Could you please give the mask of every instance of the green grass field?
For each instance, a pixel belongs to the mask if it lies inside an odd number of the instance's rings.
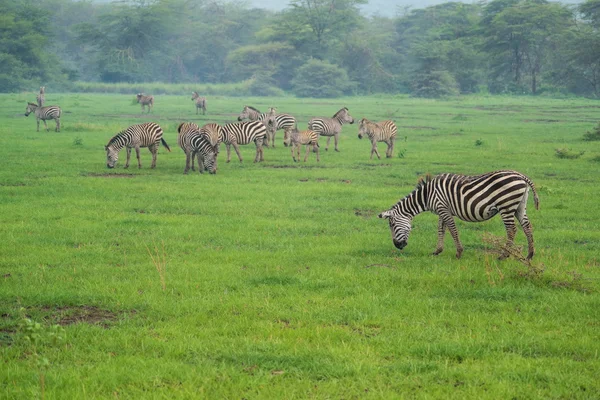
[[[191,96],[157,96],[153,114],[142,115],[133,95],[48,94],[45,102],[63,107],[62,132],[36,132],[35,116],[23,117],[26,100],[35,101],[35,94],[0,95],[0,159],[0,399],[164,398],[241,399],[331,398],[336,399],[423,398],[491,399],[566,398],[600,398],[600,210],[600,142],[584,142],[581,137],[597,125],[600,102],[574,99],[468,97],[445,101],[422,100],[399,97],[375,97],[320,100],[208,97],[207,116],[196,116]],[[536,242],[536,255],[530,268],[515,259],[497,261],[486,233],[502,238],[506,233],[499,217],[480,224],[457,223],[465,251],[458,261],[451,238],[446,236],[446,251],[435,258],[437,217],[429,212],[416,217],[409,245],[401,253],[394,248],[387,223],[376,216],[412,190],[420,175],[447,172],[475,174],[500,169],[516,169],[534,180],[540,197],[540,211],[534,209],[531,195],[528,210]],[[338,152],[325,152],[322,139],[320,164],[312,152],[307,163],[294,163],[278,132],[276,149],[265,149],[265,163],[253,164],[254,146],[242,146],[245,161],[226,164],[222,145],[217,175],[183,174],[185,155],[177,146],[176,127],[181,121],[222,122],[234,120],[245,104],[265,111],[270,105],[296,116],[302,129],[311,116],[329,116],[345,105],[354,118],[395,119],[400,131],[394,158],[369,161],[370,142],[357,139],[357,124],[344,126]],[[124,169],[125,151],[114,171],[106,169],[105,143],[121,129],[143,121],[159,122],[173,151],[160,150],[156,169],[150,170],[150,152],[142,149],[142,168]],[[558,158],[556,149],[565,149],[579,158]],[[527,245],[521,229],[516,243]]]

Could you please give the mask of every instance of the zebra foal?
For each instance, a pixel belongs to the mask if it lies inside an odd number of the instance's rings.
[[[223,143],[225,143],[227,151],[227,163],[229,163],[231,158],[230,149],[232,145],[241,163],[243,160],[239,150],[239,145],[245,145],[255,141],[256,149],[256,154],[254,162],[264,161],[264,153],[263,144],[266,139],[267,129],[265,124],[260,121],[248,121],[242,122],[225,124],[222,128],[223,136]]]
[[[514,221],[516,217],[526,236],[528,244],[528,260],[534,256],[534,243],[531,225],[527,216],[526,211],[529,189],[533,192],[535,208],[539,210],[539,199],[532,181],[526,176],[516,171],[502,170],[474,176],[451,174],[444,174],[419,180],[417,186],[412,192],[389,209],[379,214],[379,218],[388,218],[394,246],[402,250],[407,244],[413,217],[425,211],[431,211],[439,216],[438,225],[438,240],[436,249],[433,254],[438,255],[443,251],[445,230],[449,230],[456,246],[456,257],[461,258],[463,250],[453,216],[468,222],[481,222],[500,214],[507,233],[507,245],[512,245],[517,229]],[[506,250],[499,259],[508,257]]]
[[[137,103],[141,104],[141,108],[143,113],[145,110],[145,106],[149,107],[148,108],[148,112],[149,114],[152,107],[153,109],[154,101],[154,96],[150,95],[146,95],[142,93],[139,93],[136,95]]]
[[[201,128],[197,125],[193,123],[181,123],[178,127],[178,144],[186,155],[186,165],[183,174],[187,174],[190,168],[190,160],[191,162],[191,169],[194,170],[194,157],[197,156],[199,169],[199,173],[203,173],[205,169],[211,174],[216,174],[216,159],[217,153],[214,146],[210,142],[209,137],[201,132]]]
[[[127,160],[124,168],[129,168],[131,149],[135,149],[138,162],[138,168],[141,168],[140,152],[140,148],[147,147],[152,154],[152,161],[151,168],[155,168],[158,148],[160,142],[170,152],[170,148],[163,138],[163,130],[159,125],[153,122],[147,122],[130,126],[125,130],[120,132],[109,140],[108,144],[104,147],[107,153],[107,168],[114,168],[118,160],[120,150],[125,146],[127,154]]]
[[[373,159],[373,154],[377,155],[378,159],[382,159],[377,149],[377,142],[385,142],[387,146],[386,154],[386,158],[391,158],[393,155],[393,150],[397,134],[397,128],[395,123],[390,120],[382,121],[377,123],[370,121],[363,117],[359,122],[359,128],[358,137],[360,140],[364,136],[369,137],[372,145],[370,159]]]
[[[60,132],[60,119],[62,112],[59,106],[51,106],[41,107],[34,103],[28,102],[24,116],[29,116],[33,112],[36,117],[37,126],[37,130],[39,133],[40,120],[42,120],[47,131],[49,131],[46,121],[53,119],[56,124],[55,132]]]
[[[288,127],[284,129],[284,140],[283,142],[286,147],[291,145],[291,151],[294,162],[296,162],[300,159],[300,149],[301,145],[306,145],[306,152],[304,162],[307,162],[311,147],[316,154],[317,162],[320,162],[319,151],[319,145],[318,143],[319,135],[315,132],[311,130],[300,131],[295,127],[292,128]],[[297,155],[298,160],[296,158]]]
[[[197,116],[199,113],[199,109],[202,109],[202,114],[205,115],[206,109],[206,98],[202,96],[199,95],[198,92],[194,91],[192,95],[192,96],[191,100],[195,101],[196,113]]]
[[[288,127],[296,127],[296,119],[292,115],[283,113],[279,114],[275,113],[275,108],[270,108],[268,113],[262,113],[256,108],[249,106],[245,106],[238,117],[238,121],[243,121],[244,119],[248,119],[252,121],[258,120],[267,122],[267,132],[268,136],[267,141],[267,147],[271,146],[275,147],[275,135],[277,130],[284,129]]]
[[[326,151],[328,151],[329,144],[332,136],[334,139],[335,151],[339,152],[338,147],[338,138],[342,128],[345,123],[353,124],[355,119],[348,113],[348,108],[344,107],[334,114],[332,118],[320,117],[316,117],[311,119],[308,124],[308,129],[319,133],[319,135],[327,137]]]

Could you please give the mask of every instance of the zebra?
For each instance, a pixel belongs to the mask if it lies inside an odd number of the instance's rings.
[[[260,121],[245,121],[247,122],[230,123],[226,124],[222,127],[223,135],[223,142],[225,143],[227,151],[227,163],[229,163],[231,157],[230,146],[233,146],[241,163],[243,161],[238,146],[248,144],[253,141],[256,143],[256,154],[254,162],[264,161],[264,151],[262,147],[264,142],[266,139],[266,133],[267,129],[264,123]]]
[[[288,127],[296,127],[296,118],[289,114],[282,113],[280,114],[275,114],[274,119],[275,117],[274,125],[269,127],[267,132],[268,134],[267,147],[271,146],[275,147],[275,134],[277,130],[284,129]],[[247,118],[252,121],[257,120],[264,120],[268,118],[270,112],[276,109],[270,110],[266,113],[262,113],[256,108],[249,106],[245,106],[238,117],[238,121],[241,121]]]
[[[512,245],[517,229],[513,220],[516,216],[525,234],[528,244],[528,261],[534,256],[534,243],[531,225],[526,213],[529,188],[533,191],[535,207],[539,210],[539,199],[532,181],[526,176],[516,171],[508,170],[500,170],[479,175],[471,176],[445,173],[434,177],[429,176],[424,179],[420,179],[416,187],[412,192],[389,209],[379,214],[379,218],[388,218],[395,248],[402,249],[406,246],[411,229],[411,222],[414,216],[425,211],[431,211],[439,216],[438,227],[438,240],[436,249],[433,254],[438,255],[443,251],[445,230],[449,230],[457,249],[456,258],[461,258],[463,250],[453,216],[468,222],[478,222],[488,220],[497,214],[501,216],[507,232],[507,245]],[[505,249],[500,259],[508,258],[508,253]]]
[[[194,170],[194,156],[197,156],[199,172],[203,173],[204,169],[208,170],[210,174],[216,174],[216,153],[215,148],[210,142],[208,137],[200,132],[200,128],[194,123],[181,123],[178,127],[178,143],[181,148],[186,154],[186,165],[183,174],[187,174],[190,168],[190,159],[191,161],[191,169]]]
[[[49,131],[46,121],[51,119],[55,119],[56,125],[55,131],[60,133],[60,119],[62,112],[61,108],[58,106],[51,106],[41,107],[34,103],[28,102],[26,109],[25,116],[29,116],[32,112],[36,115],[37,129],[39,133],[40,120],[42,120],[47,131]]]
[[[300,148],[302,144],[306,145],[306,154],[304,160],[306,163],[310,150],[310,144],[316,155],[318,163],[320,161],[319,154],[319,146],[318,142],[319,134],[311,130],[299,131],[296,126],[292,128],[286,127],[284,131],[284,140],[283,142],[286,147],[291,145],[291,151],[294,162],[298,161],[300,157]],[[295,158],[297,153],[298,160]]]
[[[196,111],[196,115],[198,115],[199,111],[197,110],[202,109],[203,115],[205,115],[206,109],[206,98],[202,96],[202,97],[195,91],[194,90],[191,100],[195,100]]]
[[[385,142],[387,145],[386,158],[391,158],[393,154],[393,150],[397,133],[397,128],[395,123],[391,120],[387,120],[376,123],[363,118],[359,122],[359,128],[358,137],[360,140],[364,136],[368,136],[372,145],[370,159],[373,159],[373,154],[377,155],[378,159],[381,159],[380,155],[377,149],[377,142]]]
[[[45,86],[41,86],[40,89],[39,93],[36,98],[37,103],[39,107],[43,107],[45,100]]]
[[[220,144],[223,140],[223,131],[222,127],[218,124],[214,123],[207,123],[200,128],[200,134],[206,137],[214,149],[216,154],[218,155],[220,151]]]
[[[334,139],[335,151],[339,152],[338,147],[338,138],[343,124],[347,123],[354,124],[354,119],[348,112],[348,108],[344,107],[334,114],[332,118],[320,117],[315,117],[310,120],[308,124],[308,129],[313,130],[321,135],[327,137],[326,151],[328,151],[330,140],[333,135]]]
[[[143,113],[145,110],[145,106],[148,106],[148,112],[149,114],[152,107],[153,109],[154,101],[154,96],[150,95],[144,95],[143,93],[139,93],[136,95],[137,103],[141,104],[141,108]]]
[[[147,147],[152,154],[152,161],[151,168],[155,168],[159,141],[170,153],[171,149],[163,138],[163,129],[157,124],[153,122],[144,123],[133,125],[122,131],[110,139],[108,143],[105,147],[107,154],[107,168],[114,168],[118,160],[119,153],[122,148],[126,146],[127,156],[127,160],[124,168],[129,168],[131,149],[135,148],[138,164],[138,168],[141,168],[140,152],[140,148]]]

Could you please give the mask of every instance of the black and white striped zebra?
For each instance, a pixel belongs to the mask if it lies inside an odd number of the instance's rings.
[[[338,143],[339,135],[342,129],[342,125],[346,123],[354,124],[354,118],[348,113],[348,108],[344,107],[334,114],[332,118],[322,117],[315,117],[310,120],[308,124],[308,129],[312,130],[320,134],[319,135],[327,137],[326,152],[328,149],[331,137],[334,137],[335,151],[338,151]]]
[[[284,140],[283,142],[286,147],[291,145],[291,151],[294,162],[298,161],[300,157],[300,149],[301,145],[306,145],[306,152],[304,162],[307,161],[311,147],[316,154],[317,160],[318,163],[320,161],[319,152],[319,135],[315,132],[311,130],[299,131],[296,126],[292,128],[288,127],[284,131]]]
[[[37,103],[39,107],[43,107],[43,106],[45,102],[45,86],[41,86],[40,89],[39,93],[36,98]]]
[[[243,161],[239,149],[238,145],[245,145],[255,141],[256,149],[256,154],[254,162],[264,161],[264,154],[263,145],[266,139],[266,127],[264,123],[260,121],[247,121],[245,122],[231,123],[223,125],[222,129],[223,133],[223,143],[225,143],[227,151],[227,163],[229,163],[231,157],[230,146],[233,146],[241,163]]]
[[[202,109],[202,114],[205,115],[206,111],[206,98],[202,96],[201,96],[196,92],[194,91],[192,95],[192,96],[191,100],[195,101],[196,113],[197,116],[199,113],[199,109]]]
[[[186,165],[183,174],[187,174],[190,168],[190,160],[191,162],[191,169],[194,170],[194,158],[196,155],[200,174],[206,169],[211,174],[215,174],[217,169],[216,160],[217,154],[215,148],[210,142],[209,137],[202,133],[196,124],[192,123],[181,123],[178,127],[178,144],[186,155]]]
[[[406,247],[411,228],[411,222],[414,216],[425,211],[431,211],[439,216],[438,227],[438,241],[434,256],[443,251],[445,230],[449,230],[457,248],[456,257],[461,258],[463,250],[453,216],[468,222],[478,222],[488,220],[497,214],[501,216],[507,232],[507,245],[513,244],[517,228],[513,219],[517,218],[527,238],[528,246],[528,260],[534,256],[534,243],[531,225],[527,216],[526,210],[529,188],[533,191],[535,208],[539,210],[539,199],[532,181],[526,176],[516,171],[502,170],[474,176],[452,174],[444,174],[420,180],[415,190],[396,204],[390,209],[379,214],[379,218],[388,218],[394,245],[399,249]],[[509,255],[505,251],[500,258],[505,258]]]
[[[105,148],[107,155],[107,168],[114,168],[118,160],[120,150],[125,146],[127,153],[127,160],[124,168],[129,168],[131,149],[135,149],[138,162],[138,167],[141,168],[140,152],[140,148],[147,147],[152,154],[152,161],[151,168],[155,168],[158,148],[160,142],[170,152],[170,148],[163,138],[163,130],[159,125],[153,122],[144,123],[133,125],[111,138]]]
[[[37,129],[39,133],[40,120],[42,120],[47,131],[49,131],[46,121],[51,119],[55,120],[56,124],[55,132],[60,132],[60,119],[62,112],[59,106],[50,106],[40,107],[34,103],[28,102],[26,109],[25,116],[29,116],[32,112],[36,115]]]
[[[216,154],[218,155],[220,151],[220,144],[223,140],[223,128],[219,124],[215,123],[207,123],[200,128],[200,134],[206,137],[214,149]]]
[[[146,95],[142,93],[138,93],[136,96],[137,101],[141,106],[142,112],[144,112],[146,105],[148,108],[148,112],[149,114],[152,108],[153,108],[154,102],[154,96],[150,95]]]
[[[368,136],[372,144],[370,158],[371,160],[373,157],[373,153],[377,155],[378,159],[381,159],[380,155],[377,149],[377,142],[385,142],[387,146],[386,154],[386,158],[391,158],[393,155],[393,151],[397,133],[397,126],[393,121],[387,120],[376,123],[368,120],[366,118],[362,118],[359,122],[358,138],[360,139],[364,136]]]
[[[275,135],[277,130],[284,129],[290,127],[292,128],[296,126],[296,119],[292,115],[284,113],[278,114],[276,112],[274,118],[275,124],[267,126],[268,139],[267,142],[267,147],[271,146],[275,147]],[[259,120],[263,121],[268,120],[270,112],[276,109],[270,109],[269,112],[262,113],[256,108],[249,106],[245,106],[238,117],[238,122],[247,119],[252,121]]]

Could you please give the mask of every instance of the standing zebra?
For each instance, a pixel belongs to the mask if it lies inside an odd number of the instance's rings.
[[[417,187],[407,196],[398,202],[390,209],[379,214],[379,218],[388,218],[394,245],[399,249],[406,247],[411,228],[411,222],[414,216],[425,211],[431,211],[439,216],[438,227],[438,242],[434,255],[440,254],[443,250],[445,230],[449,230],[457,248],[456,257],[461,258],[463,250],[453,216],[468,222],[478,222],[488,220],[497,214],[501,216],[507,232],[507,245],[512,245],[517,230],[514,221],[516,216],[526,236],[528,243],[528,260],[534,256],[534,243],[531,225],[526,214],[526,208],[529,188],[533,191],[535,207],[539,210],[539,199],[532,181],[524,175],[516,171],[502,170],[475,176],[469,176],[454,174],[444,174],[419,180]],[[505,250],[500,259],[506,258],[508,254]]]
[[[348,108],[344,107],[334,114],[332,118],[320,117],[315,117],[310,120],[308,124],[308,129],[313,130],[321,135],[327,137],[326,151],[327,151],[332,135],[334,138],[335,151],[338,151],[338,138],[343,124],[348,123],[353,124],[354,120],[348,112]]]
[[[264,123],[260,121],[248,121],[242,122],[225,124],[222,128],[223,134],[223,142],[225,143],[227,151],[227,163],[229,163],[231,157],[230,146],[233,146],[241,163],[243,161],[238,146],[248,144],[254,140],[256,147],[256,154],[254,162],[264,161],[264,155],[263,144],[266,139],[266,127]]]
[[[206,98],[202,96],[202,98],[195,90],[192,95],[192,96],[191,100],[195,101],[196,113],[197,116],[199,113],[199,109],[202,109],[203,115],[205,115],[206,109]]]
[[[291,145],[291,151],[294,162],[297,162],[300,157],[300,149],[301,145],[306,145],[306,152],[304,162],[306,162],[312,145],[312,150],[316,153],[317,161],[318,163],[320,161],[319,152],[319,145],[318,143],[319,135],[315,132],[311,130],[299,131],[296,126],[292,128],[288,127],[284,129],[284,140],[283,142],[286,147]],[[296,158],[297,155],[298,160]]]
[[[267,148],[271,145],[275,148],[275,134],[277,130],[284,129],[288,127],[296,127],[296,119],[292,115],[283,113],[274,115],[275,121],[273,126],[268,129],[268,133]],[[252,121],[257,120],[264,120],[268,119],[271,109],[266,113],[262,113],[256,108],[249,106],[245,106],[238,117],[238,121],[241,121],[247,118]]]
[[[154,96],[150,95],[145,95],[142,93],[138,93],[136,96],[137,100],[137,103],[141,104],[141,108],[143,113],[145,109],[145,106],[148,106],[148,112],[149,114],[152,107],[153,109],[154,101]]]
[[[163,130],[159,125],[153,122],[144,123],[133,125],[111,138],[105,148],[107,155],[107,168],[114,168],[118,158],[120,150],[125,146],[127,153],[127,160],[124,168],[129,168],[131,149],[135,148],[139,168],[141,168],[140,152],[140,148],[147,147],[152,154],[152,161],[151,168],[155,168],[159,143],[160,141],[166,149],[170,152],[170,148],[163,138]]]
[[[193,123],[181,123],[178,128],[178,143],[181,148],[186,154],[186,165],[183,174],[187,174],[190,168],[190,160],[191,162],[191,169],[194,170],[194,156],[197,156],[199,172],[203,173],[204,169],[208,170],[210,174],[216,174],[216,156],[215,147],[212,146],[207,136],[203,135],[197,125]]]
[[[41,85],[39,93],[36,98],[38,106],[41,107],[43,107],[45,100],[45,87]]]
[[[39,133],[40,120],[42,120],[47,131],[49,131],[46,121],[51,119],[55,120],[56,124],[55,132],[60,132],[60,119],[62,112],[59,106],[52,106],[40,107],[34,103],[28,102],[26,109],[25,116],[29,116],[33,111],[36,117],[37,126],[37,130]]]
[[[369,137],[372,145],[370,159],[373,159],[373,154],[377,155],[378,159],[381,159],[380,155],[377,149],[377,142],[385,142],[387,145],[386,158],[390,158],[392,157],[395,141],[397,134],[397,129],[396,125],[393,121],[389,120],[382,121],[378,123],[375,123],[364,118],[359,121],[359,129],[358,138],[361,139],[365,135]]]

